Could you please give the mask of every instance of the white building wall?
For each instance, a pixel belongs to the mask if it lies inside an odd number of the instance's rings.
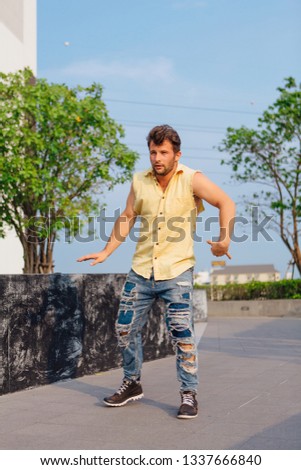
[[[208,271],[199,271],[201,272],[197,272],[194,277],[194,282],[201,285],[206,284],[210,282],[210,275]]]
[[[5,73],[13,72],[28,65],[36,75],[37,69],[37,51],[36,0],[0,0],[0,70]]]
[[[265,282],[272,281],[276,281],[280,280],[280,272],[272,272],[270,273],[252,273],[246,274],[242,273],[234,274],[230,274],[214,273],[212,276],[212,284],[217,285],[223,285],[231,283],[243,284],[253,281],[251,280]]]
[[[31,68],[36,75],[37,69],[37,27],[36,0],[0,0],[0,71],[5,73],[14,72],[27,66]],[[16,274],[22,272],[23,262],[23,251],[20,243],[14,231],[8,231],[5,239],[0,239],[0,274]]]

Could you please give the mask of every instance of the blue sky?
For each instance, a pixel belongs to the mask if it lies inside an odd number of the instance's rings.
[[[125,142],[141,155],[135,170],[145,169],[149,165],[145,138],[150,128],[161,123],[167,123],[177,128],[182,140],[182,163],[202,171],[237,201],[253,189],[250,185],[240,185],[230,181],[230,169],[219,163],[224,156],[216,148],[224,137],[227,127],[256,126],[260,114],[276,99],[278,86],[282,86],[284,77],[293,76],[300,82],[301,72],[300,54],[301,38],[300,20],[301,14],[301,2],[297,0],[114,0],[38,0],[38,76],[53,82],[63,82],[69,85],[87,85],[95,81],[104,86],[103,96],[112,117],[124,126],[126,133]],[[99,240],[84,243],[74,242],[68,245],[62,240],[55,246],[55,272],[128,272],[135,245],[130,239],[103,264],[93,268],[86,264],[76,263],[75,259],[83,254],[100,250],[105,244]],[[272,242],[259,237],[258,241],[251,241],[250,233],[246,242],[233,244],[230,251],[233,257],[231,264],[272,263],[283,275],[291,256],[276,234],[269,230]],[[106,194],[100,196],[100,202],[107,203],[107,215],[112,216],[117,208],[123,208],[130,184],[125,184]],[[196,270],[208,270],[213,259],[205,240],[217,234],[217,225],[212,225],[212,232],[203,234],[204,242],[196,244]],[[217,215],[216,210],[207,206],[203,218]],[[199,223],[198,233],[202,235],[203,223]]]

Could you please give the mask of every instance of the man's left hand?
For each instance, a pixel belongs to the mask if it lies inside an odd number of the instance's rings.
[[[210,246],[211,244],[211,251],[213,255],[219,257],[225,255],[230,259],[232,259],[232,258],[228,251],[228,244],[226,244],[223,242],[213,242],[209,240],[207,240],[207,242]]]

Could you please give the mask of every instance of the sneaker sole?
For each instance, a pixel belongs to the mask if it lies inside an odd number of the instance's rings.
[[[110,403],[104,400],[102,401],[106,404],[105,405],[112,407],[120,407],[125,405],[129,402],[131,401],[135,401],[140,399],[144,396],[143,392],[142,394],[131,397],[121,403]]]
[[[177,415],[177,418],[180,419],[192,419],[197,417],[199,415],[197,414],[192,416],[186,415]]]

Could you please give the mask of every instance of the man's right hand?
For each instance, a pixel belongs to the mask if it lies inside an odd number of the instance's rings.
[[[101,251],[101,252],[85,255],[77,259],[78,262],[86,261],[91,260],[95,260],[89,265],[93,266],[99,263],[100,263],[104,262],[107,258],[108,257],[108,253],[104,250]]]

